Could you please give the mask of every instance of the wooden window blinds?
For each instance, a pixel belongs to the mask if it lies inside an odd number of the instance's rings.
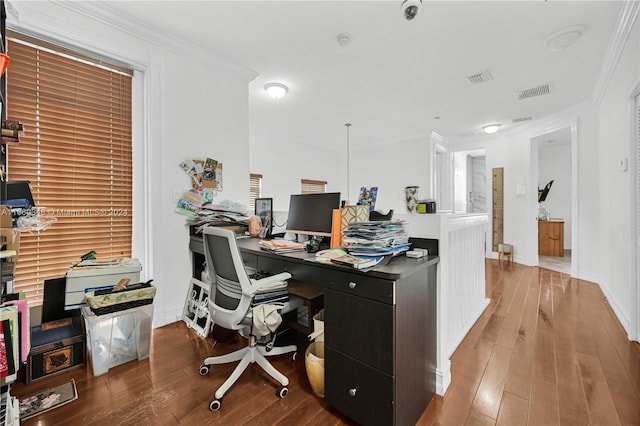
[[[306,179],[301,179],[301,194],[318,193],[322,193],[326,192],[326,187],[327,183],[326,181],[322,181]]]
[[[56,217],[57,221],[42,232],[21,232],[19,259],[15,273],[15,290],[26,292],[31,305],[42,303],[44,280],[64,276],[68,267],[90,250],[95,250],[99,259],[131,255],[132,213],[131,80],[131,74],[71,57],[68,50],[60,53],[47,48],[10,39],[7,44],[11,62],[7,75],[7,119],[22,121],[26,130],[19,143],[8,147],[8,176],[11,181],[30,180],[34,199],[42,214]]]
[[[255,210],[255,200],[261,197],[261,192],[262,174],[250,173],[250,198],[249,213],[252,214]]]

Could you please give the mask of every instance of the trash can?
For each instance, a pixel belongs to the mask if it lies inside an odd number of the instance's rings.
[[[313,333],[309,335],[309,339],[318,342],[324,342],[324,308],[317,313],[313,317],[313,321],[314,329]]]
[[[308,346],[305,353],[305,364],[308,377],[311,387],[315,395],[324,399],[324,379],[325,375],[324,358],[324,342],[315,341]]]

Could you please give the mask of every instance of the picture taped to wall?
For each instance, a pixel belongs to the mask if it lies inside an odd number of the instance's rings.
[[[190,286],[185,303],[182,320],[191,328],[192,328],[202,337],[207,337],[211,328],[211,321],[208,308],[209,296],[209,285],[192,277]]]

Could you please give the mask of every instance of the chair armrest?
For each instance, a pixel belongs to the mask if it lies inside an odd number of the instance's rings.
[[[275,289],[287,286],[286,281],[292,277],[291,273],[285,272],[266,277],[259,280],[252,280],[251,289],[249,294],[252,295],[259,291],[264,290]],[[281,282],[285,282],[285,285],[274,285]]]

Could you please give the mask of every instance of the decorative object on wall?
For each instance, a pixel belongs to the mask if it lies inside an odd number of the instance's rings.
[[[492,223],[493,230],[492,251],[497,252],[499,249],[499,244],[504,242],[503,241],[504,190],[504,168],[492,168],[492,196],[493,200]]]
[[[551,181],[547,183],[543,189],[538,188],[538,203],[543,202],[545,201],[547,197],[554,180],[551,180]]]

